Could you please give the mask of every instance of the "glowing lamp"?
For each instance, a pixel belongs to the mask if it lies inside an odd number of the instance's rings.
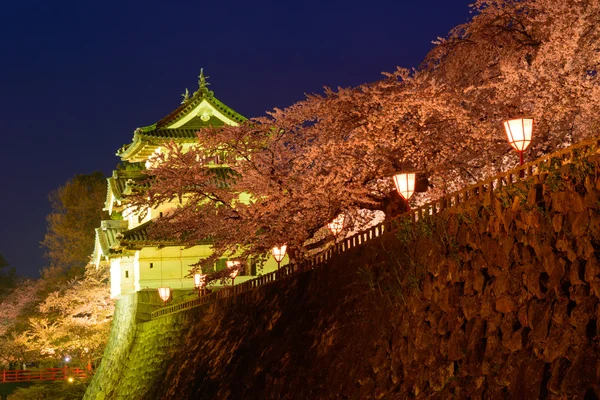
[[[229,275],[232,280],[232,287],[234,283],[234,281],[239,272],[239,268],[241,264],[239,261],[227,261],[226,264],[228,269],[232,270],[231,271]]]
[[[274,258],[277,262],[281,262],[285,256],[286,255],[287,245],[283,245],[280,247],[273,247],[272,252],[272,254]]]
[[[276,261],[278,265],[278,269],[280,266],[280,264],[286,255],[287,245],[286,246],[285,244],[280,247],[273,247],[272,252],[273,257]]]
[[[194,275],[194,283],[195,287],[199,289],[203,288],[206,284],[205,279],[206,281],[206,276],[205,274],[197,273],[195,274]]]
[[[164,303],[166,303],[169,299],[171,295],[171,291],[170,287],[160,287],[159,286],[158,291],[159,296]]]
[[[198,291],[198,295],[200,296],[203,292],[206,285],[206,274],[197,273],[195,274],[194,275],[194,285]]]
[[[329,222],[327,226],[328,228],[334,236],[336,236],[343,230],[345,223],[345,218],[346,220],[345,214],[341,213],[330,223]]]
[[[523,152],[527,149],[530,144],[532,139],[533,127],[534,122],[533,118],[518,118],[504,121],[503,123],[507,136],[508,143],[520,154],[520,165],[523,165]]]
[[[73,383],[74,382],[74,378],[73,377],[69,377],[68,380],[69,383]]]
[[[206,275],[204,274],[194,274],[194,286],[198,288],[200,288],[205,285],[206,285]]]
[[[393,176],[395,186],[399,194],[407,201],[408,201],[414,192],[416,179],[416,173],[400,173]]]

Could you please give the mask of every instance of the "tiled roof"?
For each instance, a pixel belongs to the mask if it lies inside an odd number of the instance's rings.
[[[191,129],[177,128],[175,129],[157,129],[149,131],[136,131],[136,134],[142,137],[152,138],[171,139],[192,139],[194,142],[197,138],[198,129]]]
[[[211,91],[204,88],[196,91],[192,97],[172,112],[160,120],[154,125],[159,129],[172,124],[185,116],[190,112],[204,100],[205,100],[223,114],[234,121],[241,123],[247,119],[236,112],[214,97],[214,93]]]
[[[172,239],[155,239],[150,236],[149,231],[154,221],[149,221],[133,229],[125,231],[120,234],[118,239],[121,246],[126,247],[160,246],[166,246],[181,245],[182,243],[178,240],[174,238]],[[212,242],[207,240],[196,244],[211,244]]]
[[[128,221],[118,220],[105,220],[101,222],[101,226],[95,229],[97,246],[96,244],[93,257],[97,258],[97,251],[101,251],[103,256],[108,256],[111,250],[119,246],[118,238],[118,234],[128,229]]]
[[[154,177],[147,177],[147,179],[134,181],[134,180],[128,181],[125,189],[123,193],[125,196],[140,192],[144,192],[149,189],[151,185],[151,181],[155,179]]]
[[[132,193],[131,187],[136,185],[136,183],[146,180],[148,177],[140,170],[114,170],[111,178],[107,178],[107,183],[108,187],[105,207],[108,209],[111,195],[112,194],[114,200],[122,201],[124,195],[128,195]]]
[[[142,151],[147,151],[149,155],[154,151],[154,147],[150,147],[148,151],[148,145],[158,147],[166,141],[170,141],[172,140],[179,143],[193,143],[197,141],[197,133],[199,129],[187,129],[183,128],[169,129],[148,129],[149,127],[135,129],[135,130],[132,142],[123,146],[117,151],[116,155],[122,157],[128,157]]]
[[[197,132],[202,128],[214,126],[222,126],[225,122],[218,118],[211,118],[204,122],[201,117],[194,117],[178,128],[168,129],[167,127],[172,126],[178,121],[186,117],[204,101],[228,119],[237,123],[246,121],[245,117],[239,114],[214,97],[214,93],[207,89],[201,74],[201,86],[193,95],[176,109],[160,120],[152,125],[138,128],[134,131],[133,140],[119,149],[116,155],[131,162],[144,161],[159,146],[167,140],[173,140],[180,143],[193,142],[197,140]]]
[[[149,241],[149,234],[148,230],[153,221],[149,221],[135,228],[126,231],[121,234],[119,239],[121,244],[133,243],[138,242],[145,242]]]

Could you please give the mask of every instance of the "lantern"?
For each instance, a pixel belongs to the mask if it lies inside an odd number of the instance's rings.
[[[199,295],[204,291],[204,287],[206,286],[206,274],[197,273],[195,274],[194,275],[194,284],[197,289],[198,289]]]
[[[206,275],[205,274],[197,273],[195,274],[194,275],[194,284],[196,288],[200,288],[204,286],[205,284]]]
[[[272,252],[273,257],[276,261],[278,265],[278,269],[279,269],[281,261],[282,261],[286,254],[287,246],[285,244],[280,247],[273,247]]]
[[[414,192],[416,179],[416,173],[400,173],[393,176],[395,186],[399,194],[406,200],[407,210],[410,210],[409,201],[410,198]]]
[[[234,285],[234,281],[239,272],[239,270],[241,263],[238,261],[227,261],[226,264],[228,269],[232,269],[229,275],[232,280],[232,286]]]
[[[415,185],[416,179],[416,173],[400,173],[393,176],[395,186],[399,194],[407,201],[408,201],[414,192]]]
[[[159,296],[164,303],[166,303],[169,299],[171,295],[171,291],[170,287],[159,287],[158,290]]]
[[[523,165],[523,153],[530,145],[532,138],[534,118],[518,118],[504,121],[503,123],[507,136],[508,143],[520,154],[520,165]]]
[[[343,230],[345,223],[345,218],[346,220],[345,214],[341,213],[330,223],[327,225],[329,229],[334,236],[336,236]]]

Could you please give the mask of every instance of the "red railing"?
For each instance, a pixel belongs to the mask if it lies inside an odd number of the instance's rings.
[[[226,288],[198,298],[155,310],[150,314],[152,319],[186,310],[224,298],[236,295],[304,271],[310,270],[326,264],[335,256],[379,237],[384,233],[390,233],[397,232],[404,223],[414,224],[425,217],[435,215],[447,209],[456,208],[460,205],[470,201],[491,201],[492,196],[504,187],[537,175],[548,169],[554,164],[560,165],[573,162],[575,158],[600,153],[600,137],[594,137],[564,149],[551,153],[536,160],[495,176],[451,194],[413,209],[406,213],[339,241],[335,245],[320,253],[313,258],[294,265],[283,266],[278,270],[234,286]]]
[[[79,378],[84,379],[91,375],[91,371],[86,369],[76,368],[50,368],[48,369],[14,370],[2,370],[0,373],[0,383],[17,382],[49,381],[66,380],[70,378]]]

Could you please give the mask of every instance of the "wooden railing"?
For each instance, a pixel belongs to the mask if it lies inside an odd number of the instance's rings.
[[[600,137],[594,137],[564,149],[551,153],[536,160],[490,178],[476,184],[471,185],[457,192],[433,201],[415,209],[410,212],[399,217],[399,219],[406,218],[411,218],[413,222],[417,221],[425,215],[433,215],[447,208],[455,207],[472,199],[477,198],[481,199],[484,196],[490,196],[499,190],[503,187],[531,177],[540,173],[541,171],[550,169],[551,164],[560,165],[571,162],[577,157],[594,154],[600,149]],[[393,223],[393,220],[386,223]]]
[[[51,368],[47,369],[15,370],[2,370],[0,374],[0,383],[19,382],[47,381],[66,380],[70,378],[80,378],[84,379],[88,377],[91,371],[79,368]]]
[[[153,319],[193,308],[216,301],[216,300],[236,295],[273,282],[284,278],[296,273],[307,270],[305,263],[300,265],[286,265],[277,270],[272,272],[233,286],[230,286],[203,296],[190,300],[155,310],[151,314],[151,319]]]
[[[540,173],[541,171],[550,169],[552,163],[562,164],[566,162],[571,162],[577,157],[594,154],[600,149],[600,137],[596,137],[547,155],[536,160],[467,187],[459,191],[418,207],[394,219],[389,220],[342,240],[325,251],[310,259],[299,264],[283,266],[278,270],[234,286],[226,288],[199,298],[155,310],[151,315],[152,319],[197,307],[224,298],[237,295],[271,283],[298,273],[313,269],[325,264],[336,255],[361,245],[378,237],[385,233],[396,232],[402,224],[400,222],[414,223],[426,216],[433,216],[447,209],[456,207],[469,201],[481,200],[485,196],[490,196],[504,187],[529,178]]]

